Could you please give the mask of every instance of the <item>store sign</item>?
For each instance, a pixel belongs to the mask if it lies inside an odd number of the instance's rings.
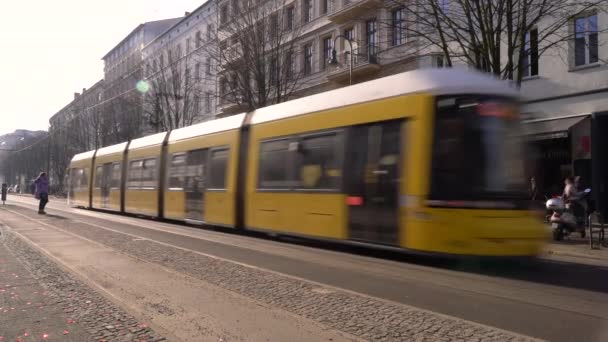
[[[587,118],[571,128],[571,146],[572,160],[591,159],[591,119]]]

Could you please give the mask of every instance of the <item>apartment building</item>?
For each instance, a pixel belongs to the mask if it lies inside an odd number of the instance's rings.
[[[591,121],[594,114],[608,112],[608,17],[608,13],[600,9],[591,9],[569,21],[567,30],[572,34],[572,39],[561,42],[539,57],[533,54],[527,54],[521,90],[527,100],[523,110],[528,116],[528,132],[534,143],[541,159],[537,182],[541,192],[548,194],[561,193],[563,177],[573,175],[582,176],[585,187],[591,184]],[[530,51],[538,51],[538,42],[534,37],[543,26],[552,23],[546,19],[531,31]]]
[[[123,133],[114,135],[125,139],[136,138],[149,131],[143,111],[143,96],[137,89],[137,83],[143,80],[143,58],[142,51],[144,46],[181,20],[181,18],[168,19],[148,22],[139,25],[125,37],[102,58],[104,62],[104,78],[105,82],[104,101],[104,112],[107,117],[111,117],[118,124],[114,125]]]
[[[380,0],[266,0],[253,2],[259,6],[270,5],[279,15],[279,20],[273,20],[275,14],[271,13],[264,15],[271,26],[278,26],[280,30],[292,32],[292,37],[296,42],[288,62],[284,62],[297,74],[298,84],[291,97],[300,97],[334,89],[344,86],[422,67],[440,66],[441,59],[438,55],[421,50],[407,38],[405,23],[405,11],[401,8],[392,8]],[[218,26],[223,27],[239,16],[238,8],[244,4],[234,0],[218,0]],[[218,115],[223,116],[235,113],[243,109],[233,103],[219,101]],[[223,36],[219,44],[229,45],[235,34]],[[223,87],[222,82],[229,83],[229,80],[223,80],[220,72],[218,88],[221,96]],[[336,51],[336,59],[332,61],[334,46]]]
[[[159,131],[169,130],[215,118],[216,100],[216,87],[217,83],[214,62],[211,55],[215,49],[216,23],[217,12],[216,1],[207,1],[192,12],[188,13],[164,32],[144,46],[142,51],[145,68],[144,73],[148,88],[144,98],[144,110],[151,119],[154,130]]]

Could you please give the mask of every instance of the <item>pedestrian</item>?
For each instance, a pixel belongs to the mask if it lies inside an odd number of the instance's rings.
[[[47,213],[44,210],[46,205],[48,202],[48,196],[49,184],[47,176],[45,172],[41,172],[34,182],[36,185],[35,198],[39,200],[39,209],[38,213],[43,215]]]
[[[1,187],[1,197],[2,203],[4,206],[7,199],[8,185],[5,183],[3,183]]]

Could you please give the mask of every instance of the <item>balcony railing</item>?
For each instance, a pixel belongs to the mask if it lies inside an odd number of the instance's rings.
[[[358,54],[356,49],[353,57],[352,74],[353,78],[359,76],[366,75],[377,72],[380,68],[376,54],[366,53]],[[350,64],[350,56],[348,51],[339,53],[337,57],[339,64],[329,65],[327,77],[331,80],[336,81],[341,81],[348,80],[351,71]]]
[[[329,10],[328,17],[330,21],[340,24],[356,19],[372,10],[375,10],[381,4],[382,0],[334,0],[333,4]]]

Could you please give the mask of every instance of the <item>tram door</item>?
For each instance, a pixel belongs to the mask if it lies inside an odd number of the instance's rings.
[[[207,150],[195,150],[189,152],[187,156],[187,169],[185,190],[186,202],[186,219],[197,221],[204,221],[204,196],[206,187],[207,169],[206,165],[207,161]]]
[[[399,244],[398,207],[400,174],[399,170],[402,120],[356,126],[350,129],[347,157],[345,168],[345,188],[347,195],[347,202],[349,209],[349,239],[393,245]]]
[[[112,171],[113,163],[107,163],[102,166],[102,175],[100,189],[101,187],[101,208],[105,209],[109,207],[110,195],[110,191],[112,179]]]

